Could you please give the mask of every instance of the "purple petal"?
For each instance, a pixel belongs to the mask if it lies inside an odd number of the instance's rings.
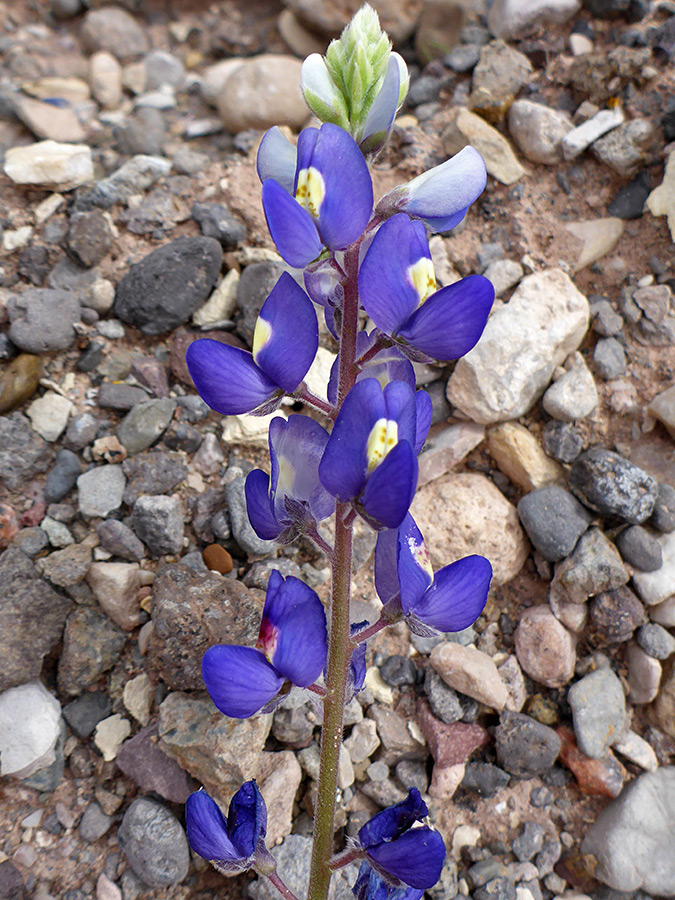
[[[367,862],[362,862],[358,876],[353,888],[356,900],[421,900],[424,894],[424,890],[405,886],[395,887],[387,883]]]
[[[322,244],[314,221],[309,213],[292,198],[276,180],[270,179],[264,182],[262,189],[262,200],[268,228],[280,254],[289,265],[298,268],[302,268],[314,260],[322,251]]]
[[[319,479],[318,468],[329,438],[328,432],[316,421],[306,416],[292,414],[287,421],[280,417],[272,420],[269,433],[269,441],[272,472],[272,495],[276,513],[281,522],[286,518],[284,498],[288,497],[307,503],[312,514],[318,522],[331,515],[334,509],[334,500],[324,488]]]
[[[415,822],[420,821],[428,815],[428,809],[417,788],[410,788],[405,800],[378,813],[360,829],[358,836],[362,848],[368,850],[382,843],[391,841],[410,829]]]
[[[494,288],[489,280],[479,275],[472,275],[439,290],[414,312],[408,321],[398,332],[398,336],[433,359],[444,361],[456,359],[466,354],[475,346],[483,332],[494,300]]]
[[[399,381],[406,383],[414,393],[416,387],[414,370],[409,360],[405,358],[397,347],[389,347],[378,352],[372,359],[367,362],[357,377],[357,381],[367,377],[377,378],[383,388],[388,382]],[[373,338],[380,332],[375,328]]]
[[[257,172],[261,182],[272,179],[279,183],[289,194],[293,194],[296,168],[297,149],[283,134],[277,125],[266,132],[260,143],[257,155]]]
[[[254,336],[253,357],[256,363],[268,377],[288,393],[293,393],[307,373],[315,357],[318,346],[318,324],[313,305],[306,294],[289,273],[283,272],[261,309]]]
[[[430,397],[424,390],[420,390],[415,394],[416,408],[416,425],[414,449],[416,454],[419,454],[427,438],[433,414],[433,405]]]
[[[434,226],[434,230],[447,231],[463,218],[467,210],[481,194],[486,184],[486,171],[484,161],[478,152],[472,147],[466,147],[456,155],[442,164],[422,174],[403,187],[408,198],[397,206],[409,214]]]
[[[412,447],[406,440],[396,445],[373,472],[360,499],[364,517],[375,529],[390,528],[398,528],[405,517],[415,492],[417,480],[417,460]]]
[[[321,126],[311,157],[301,160],[299,148],[298,169],[304,168],[310,165],[322,175],[325,187],[325,194],[318,210],[318,227],[324,244],[331,249],[338,250],[346,248],[362,234],[371,216],[373,201],[372,184],[368,166],[359,147],[348,133],[338,126],[329,123]]]
[[[319,475],[324,488],[332,495],[343,501],[353,499],[361,493],[366,483],[368,462],[367,455],[367,441],[374,424],[381,418],[385,417],[386,410],[382,391],[376,379],[368,378],[355,384],[347,396],[338,415],[319,467]]]
[[[424,826],[409,830],[394,840],[380,844],[368,850],[368,857],[382,872],[395,877],[408,886],[419,889],[431,888],[439,880],[446,854],[444,842],[439,832]]]
[[[400,591],[397,560],[398,554],[398,529],[393,528],[381,531],[378,533],[374,556],[374,580],[377,593],[383,605],[398,595]]]
[[[259,841],[265,838],[267,823],[267,814],[265,802],[255,781],[255,779],[244,783],[231,800],[228,815],[228,830],[233,843],[243,858],[250,858],[254,853]]]
[[[409,268],[424,258],[431,259],[424,227],[420,222],[412,222],[407,215],[397,214],[385,221],[376,233],[361,265],[358,279],[360,299],[367,313],[378,328],[390,335],[396,333],[407,321],[419,305],[421,298],[410,276]]]
[[[233,718],[248,718],[257,712],[276,695],[284,682],[284,678],[272,667],[261,652],[251,647],[223,645],[215,645],[207,650],[202,659],[202,676],[211,698],[220,711]]]
[[[187,349],[186,360],[193,382],[202,399],[214,410],[224,415],[233,415],[251,412],[276,395],[281,393],[279,386],[266,375],[255,363],[250,352],[210,339],[201,339],[192,343]]]
[[[341,307],[344,299],[344,289],[340,280],[339,272],[329,260],[323,260],[306,268],[304,274],[305,289],[313,302],[323,307],[328,306]]]
[[[455,562],[436,572],[433,583],[417,602],[411,602],[407,607],[402,603],[404,614],[411,614],[420,621],[442,632],[454,632],[461,631],[474,623],[485,606],[492,576],[492,567],[488,560],[481,556],[471,555]]]
[[[220,860],[234,861],[240,858],[240,853],[230,838],[226,821],[221,811],[215,802],[204,790],[189,794],[185,807],[185,819],[187,836],[191,847],[198,855],[209,861]]]
[[[325,665],[327,650],[327,637],[325,612],[317,594],[299,579],[290,576],[285,579],[274,569],[269,577],[261,631],[271,627],[275,632],[275,639],[272,645],[272,662],[276,670],[298,686],[305,687],[312,683],[321,673]]]
[[[398,577],[400,585],[401,607],[405,614],[418,603],[425,592],[433,583],[433,573],[428,552],[423,537],[412,516],[408,513],[398,531]]]
[[[248,474],[245,483],[245,494],[248,517],[251,525],[258,536],[263,540],[275,540],[283,529],[275,515],[269,494],[270,477],[260,469],[255,469]]]
[[[406,383],[399,381],[393,381],[386,385],[383,392],[386,408],[386,415],[387,419],[396,421],[398,425],[398,441],[407,441],[413,446],[416,438],[416,417],[417,411],[415,394]]]

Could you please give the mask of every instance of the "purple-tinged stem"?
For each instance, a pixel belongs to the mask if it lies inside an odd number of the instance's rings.
[[[334,562],[334,549],[320,534],[317,529],[313,529],[306,532],[306,534],[324,554],[332,565]]]
[[[381,618],[357,634],[352,638],[352,645],[357,646],[372,637],[384,628],[392,624],[392,622],[382,618]]]
[[[312,683],[314,684],[308,685],[306,689],[322,697],[326,696],[327,692],[325,687],[316,683]]]
[[[357,847],[351,847],[332,857],[328,864],[331,870],[336,870],[345,866],[359,859],[363,858],[364,854],[363,850]]]
[[[297,896],[288,888],[278,874],[275,872],[267,876],[270,881],[286,900],[298,900]]]
[[[337,409],[330,404],[314,394],[307,387],[303,387],[295,393],[294,398],[321,412],[333,420],[337,417]]]

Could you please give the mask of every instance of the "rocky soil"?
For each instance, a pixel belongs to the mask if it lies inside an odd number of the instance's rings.
[[[226,881],[189,853],[182,824],[184,799],[199,783],[225,802],[244,779],[256,776],[271,812],[268,833],[284,877],[299,893],[306,877],[318,755],[318,711],[303,693],[292,694],[276,714],[239,722],[219,715],[202,689],[199,657],[211,643],[254,641],[270,569],[300,576],[325,597],[329,570],[309,545],[281,549],[256,537],[246,519],[242,483],[254,464],[265,464],[266,421],[245,416],[220,419],[196,395],[183,361],[187,345],[201,335],[249,347],[257,312],[284,267],[266,234],[254,161],[262,131],[281,122],[294,134],[308,121],[299,86],[300,60],[338,33],[357,5],[320,0],[128,1],[119,6],[75,0],[0,1],[0,327],[0,771],[1,777],[0,900],[273,897],[270,888],[245,877]],[[365,690],[349,706],[340,781],[341,827],[347,835],[414,784],[428,796],[432,819],[447,841],[449,862],[431,900],[675,897],[675,131],[675,3],[666,0],[373,0],[412,72],[411,91],[388,148],[373,169],[379,195],[471,143],[484,154],[489,186],[460,228],[431,242],[439,283],[480,271],[494,282],[498,299],[481,343],[453,368],[418,366],[418,377],[434,400],[434,427],[420,461],[420,487],[413,508],[437,568],[474,551],[490,557],[496,576],[487,608],[472,630],[446,638],[420,639],[399,626],[373,641]],[[370,572],[373,536],[358,529],[354,581],[354,619],[378,614]],[[309,380],[320,390],[335,351],[326,333]],[[349,871],[336,884],[335,897],[351,897]]]

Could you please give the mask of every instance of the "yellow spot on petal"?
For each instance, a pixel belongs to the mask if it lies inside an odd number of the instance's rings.
[[[281,455],[278,459],[278,474],[276,490],[277,494],[283,496],[293,496],[293,490],[295,471],[294,467],[291,462],[286,458]]]
[[[433,569],[425,542],[418,543],[414,537],[408,537],[408,545],[410,552],[418,566],[427,572],[431,579],[433,579]]]
[[[408,267],[407,272],[408,278],[418,295],[419,299],[418,307],[422,305],[437,289],[435,274],[432,261],[426,257],[422,257],[415,263]]]
[[[367,446],[368,473],[372,472],[382,461],[398,442],[398,423],[394,420],[389,420],[382,418],[377,421],[373,427],[368,437]]]
[[[257,363],[257,358],[259,354],[265,347],[268,343],[272,335],[272,328],[269,322],[259,316],[256,322],[254,332],[252,353],[254,361]]]
[[[311,214],[314,218],[318,218],[321,206],[323,202],[326,192],[324,178],[318,169],[311,167],[303,169],[299,172],[295,198],[297,202]]]

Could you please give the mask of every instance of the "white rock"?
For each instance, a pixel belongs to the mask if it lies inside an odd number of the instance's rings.
[[[568,40],[568,45],[571,51],[574,56],[580,56],[592,52],[594,45],[592,40],[585,35],[577,33],[571,33]]]
[[[321,399],[327,401],[327,387],[331,369],[336,358],[336,354],[319,346],[316,356],[305,377],[305,382],[310,391]]]
[[[118,61],[113,54],[104,49],[93,54],[90,60],[90,71],[89,76],[92,93],[97,102],[105,109],[118,109],[122,100],[122,69]]]
[[[627,729],[618,739],[613,742],[612,747],[627,759],[647,771],[655,771],[658,767],[658,760],[655,752],[649,743],[633,731]]]
[[[77,478],[79,512],[86,516],[104,518],[121,506],[126,482],[126,478],[120,465],[110,464],[91,469]]]
[[[646,208],[655,216],[667,216],[667,222],[673,242],[675,242],[675,151],[669,154],[666,164],[662,183],[651,192],[646,202]]]
[[[129,632],[139,624],[140,609],[137,597],[140,586],[140,568],[137,563],[95,562],[90,567],[86,576],[86,580],[100,606],[117,625]]]
[[[560,164],[563,160],[561,143],[562,139],[575,127],[569,116],[565,113],[525,99],[515,101],[509,109],[508,118],[509,131],[524,156],[532,162],[551,165]]]
[[[660,568],[653,572],[634,572],[633,581],[642,600],[649,606],[661,603],[675,594],[675,532],[661,535],[656,538],[662,549],[663,562]]]
[[[40,524],[40,528],[46,533],[51,546],[57,548],[62,548],[71,545],[75,542],[73,537],[66,525],[49,516],[45,516]]]
[[[49,140],[28,145],[11,148],[5,153],[4,171],[14,183],[21,184],[38,185],[60,191],[71,190],[93,180],[94,173],[90,146],[82,144],[67,144]]]
[[[242,64],[245,60],[238,58],[233,58],[223,60],[207,67],[204,72],[201,83],[201,93],[204,100],[209,104],[216,107],[218,103],[218,99],[224,85],[227,80]]]
[[[623,233],[624,227],[624,221],[616,217],[606,217],[597,219],[569,223],[565,225],[566,230],[582,243],[574,267],[575,273],[603,257],[612,250]]]
[[[44,686],[40,681],[33,681],[10,689],[0,694],[0,776],[13,775],[19,778],[25,778],[42,768],[49,766],[55,761],[55,747],[61,731],[61,707],[59,702]]]
[[[471,352],[458,361],[448,384],[447,394],[449,401],[473,421],[486,424],[518,418],[529,410],[548,384],[555,368],[579,346],[588,328],[589,318],[589,303],[566,274],[559,270],[549,270],[528,276],[521,282],[508,303],[494,311],[478,344]]]
[[[567,371],[548,388],[543,397],[542,404],[547,413],[559,421],[570,422],[585,418],[593,413],[598,405],[598,395],[593,376],[587,367],[582,355],[578,352],[574,352],[568,359],[565,364]]]
[[[66,428],[69,416],[73,407],[73,403],[65,397],[52,391],[48,391],[47,393],[33,401],[27,409],[27,414],[31,421],[32,427],[45,441],[52,442],[57,440]]]
[[[472,646],[466,646],[452,642],[444,642],[433,649],[430,658],[431,665],[446,683],[454,689],[493,709],[500,711],[504,709],[508,698],[508,692],[496,666],[491,657]]]
[[[97,723],[94,735],[94,743],[101,753],[105,761],[114,760],[122,744],[131,733],[131,725],[128,719],[123,718],[120,714],[115,714]]]
[[[496,260],[491,263],[483,273],[486,278],[491,281],[495,290],[495,296],[499,297],[506,292],[517,285],[524,275],[524,271],[522,266],[519,262],[512,260],[505,259],[503,260]]]
[[[42,224],[60,207],[65,198],[59,193],[54,193],[47,197],[36,206],[33,211],[36,224]]]
[[[203,306],[193,314],[192,320],[195,325],[202,328],[209,327],[221,322],[231,319],[237,304],[237,288],[240,277],[239,272],[235,269],[231,269],[216,288]]]
[[[649,612],[649,616],[652,621],[665,627],[675,627],[675,595],[654,606],[650,607]]]
[[[561,143],[564,159],[569,161],[575,158],[601,136],[622,124],[625,120],[625,115],[621,106],[615,108],[602,110],[566,134]]]
[[[267,437],[271,420],[276,416],[285,414],[279,410],[272,414],[265,416],[242,415],[225,417],[221,438],[226,443],[242,444],[251,446],[268,447]]]
[[[507,40],[521,37],[523,32],[537,25],[558,24],[566,22],[576,14],[581,6],[580,0],[495,0],[488,17],[488,27],[494,36]]]

